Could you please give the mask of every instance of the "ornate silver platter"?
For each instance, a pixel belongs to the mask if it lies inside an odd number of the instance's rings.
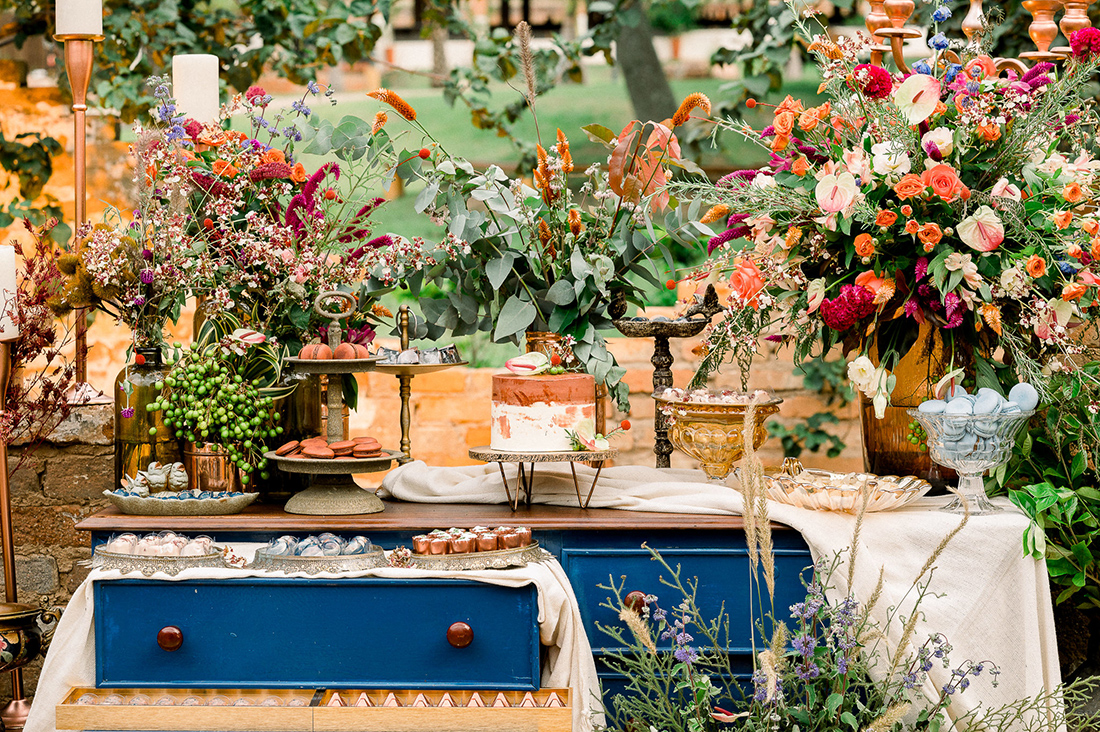
[[[249,568],[266,571],[282,571],[288,573],[318,574],[323,572],[340,573],[359,571],[388,566],[384,551],[379,547],[374,547],[363,554],[326,556],[271,555],[263,548],[258,549]]]
[[[931,484],[914,476],[880,476],[864,473],[836,473],[814,469],[805,469],[796,474],[778,473],[767,476],[767,496],[775,501],[811,510],[827,510],[857,513],[862,503],[864,486],[871,488],[866,512],[876,512],[901,508],[926,494],[931,488]]]
[[[226,568],[227,565],[223,559],[223,551],[221,547],[213,547],[209,554],[194,556],[162,556],[127,554],[106,551],[102,545],[96,547],[92,559],[80,562],[85,566],[106,570],[117,570],[123,573],[139,572],[147,576],[161,572],[173,576],[187,569],[196,568]]]
[[[379,363],[374,367],[375,371],[386,374],[412,376],[429,374],[444,370],[451,368],[470,365],[466,360],[454,363],[428,364],[421,363],[405,364],[389,362]]]
[[[136,496],[122,496],[110,491],[103,491],[106,497],[120,512],[130,515],[161,516],[186,516],[227,515],[239,513],[258,498],[259,493],[233,493],[213,498],[192,498],[182,499],[158,498],[157,495],[171,495],[163,493],[146,497]]]
[[[470,570],[501,569],[526,566],[530,562],[541,562],[553,555],[542,549],[536,541],[527,546],[501,550],[438,555],[412,554],[408,566],[422,569],[441,570]]]

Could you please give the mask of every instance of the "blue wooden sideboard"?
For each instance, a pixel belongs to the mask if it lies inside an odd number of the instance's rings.
[[[345,688],[537,689],[539,684],[538,604],[534,587],[508,588],[461,580],[361,578],[357,579],[251,578],[170,582],[134,578],[101,582],[95,587],[96,679],[100,687]],[[659,581],[663,570],[642,545],[657,549],[671,566],[681,565],[683,577],[698,579],[697,601],[705,616],[716,616],[723,605],[730,618],[732,667],[750,673],[753,624],[748,595],[750,568],[740,517],[667,514],[541,506],[511,510],[507,506],[389,503],[384,513],[365,516],[317,517],[289,515],[271,506],[253,506],[241,515],[221,517],[134,517],[108,509],[84,520],[76,528],[91,532],[93,547],[115,533],[169,530],[191,535],[208,534],[218,542],[263,541],[284,534],[306,535],[328,531],[345,536],[364,535],[385,548],[411,544],[411,536],[435,528],[508,525],[530,526],[538,543],[558,557],[573,586],[605,689],[621,689],[622,683],[602,662],[610,640],[595,625],[618,623],[614,613],[600,606],[610,594],[599,586],[625,582],[624,590],[656,595],[659,603],[670,609],[681,600]],[[801,571],[813,561],[798,532],[776,525],[777,609],[785,608],[802,598]],[[448,630],[457,622],[472,627],[474,642],[459,649],[448,642]],[[158,634],[164,628],[180,628],[181,646],[170,653],[158,645]]]

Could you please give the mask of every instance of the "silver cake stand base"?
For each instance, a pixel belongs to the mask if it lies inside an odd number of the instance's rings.
[[[579,505],[582,509],[587,509],[592,497],[605,461],[614,458],[618,452],[616,448],[600,451],[524,452],[500,451],[487,446],[470,448],[469,453],[470,458],[487,462],[497,462],[508,499],[513,511],[518,510],[521,492],[525,493],[525,505],[531,506],[536,463],[549,463],[568,462]],[[575,466],[577,462],[595,463],[596,471],[586,498],[582,498]],[[518,463],[518,472],[514,499],[503,466],[504,462]]]
[[[312,475],[310,487],[296,494],[285,504],[284,512],[303,515],[351,515],[376,513],[384,511],[384,504],[374,493],[359,486],[352,477],[353,473],[377,472],[391,467],[394,459],[401,457],[403,453],[384,449],[381,457],[347,460],[288,458],[277,456],[272,452],[265,453],[265,457],[274,462],[285,472],[304,473]]]

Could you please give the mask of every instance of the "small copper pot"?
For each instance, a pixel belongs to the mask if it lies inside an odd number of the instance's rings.
[[[183,460],[184,468],[188,476],[188,488],[192,490],[219,492],[242,492],[239,468],[232,461],[229,454],[212,443],[188,443],[184,447]]]

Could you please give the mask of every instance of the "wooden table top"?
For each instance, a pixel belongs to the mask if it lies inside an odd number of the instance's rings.
[[[350,532],[420,530],[430,527],[489,525],[522,525],[538,530],[737,530],[744,527],[741,516],[660,513],[605,509],[536,505],[518,508],[514,513],[507,504],[438,504],[386,501],[384,513],[348,516],[310,516],[285,513],[279,505],[253,504],[240,514],[225,516],[134,516],[122,514],[114,507],[109,507],[85,519],[75,526],[80,531],[120,531],[143,532],[166,530],[189,532],[263,532],[288,533],[308,531]],[[788,528],[774,523],[776,529]]]

